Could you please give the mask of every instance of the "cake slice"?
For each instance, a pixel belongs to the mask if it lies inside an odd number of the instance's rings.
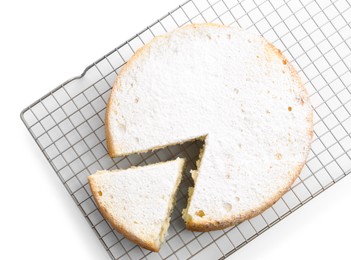
[[[101,213],[110,224],[127,238],[144,248],[153,251],[159,251],[161,245],[164,241],[170,221],[170,216],[175,203],[177,190],[180,183],[185,165],[185,160],[179,158],[175,160],[146,166],[130,168],[126,170],[100,171],[88,177],[89,184],[96,203]]]

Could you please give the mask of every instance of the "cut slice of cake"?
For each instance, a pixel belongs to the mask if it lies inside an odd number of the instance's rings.
[[[132,241],[149,250],[155,251],[159,251],[161,245],[164,241],[170,221],[170,216],[175,203],[177,190],[180,183],[185,165],[185,160],[178,158],[176,160],[145,166],[131,168],[126,170],[100,171],[88,177],[89,184],[95,201],[101,213],[116,230]]]
[[[277,48],[261,36],[251,32],[224,26],[208,24],[186,26],[165,35],[157,37],[136,52],[124,67],[117,77],[108,102],[106,114],[106,130],[108,151],[111,157],[146,151],[201,138],[205,140],[204,149],[198,168],[193,174],[195,184],[187,208],[184,212],[187,228],[199,231],[205,231],[224,228],[238,223],[259,214],[276,202],[289,188],[299,175],[308,155],[313,133],[313,111],[305,88],[297,72]]]

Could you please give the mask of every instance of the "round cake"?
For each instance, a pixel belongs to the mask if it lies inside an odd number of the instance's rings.
[[[184,27],[162,36],[157,37],[136,52],[119,74],[112,89],[106,112],[106,130],[108,151],[112,157],[143,152],[197,139],[204,139],[204,146],[197,164],[198,168],[192,172],[194,187],[190,188],[188,206],[182,213],[188,229],[199,231],[204,231],[225,228],[257,215],[275,203],[289,188],[298,176],[307,158],[313,134],[312,108],[306,91],[296,71],[277,48],[262,37],[247,31],[211,24],[198,24]]]

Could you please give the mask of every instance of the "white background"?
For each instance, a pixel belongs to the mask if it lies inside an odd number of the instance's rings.
[[[1,124],[1,169],[0,248],[0,259],[110,259],[70,197],[20,120],[19,114],[22,109],[70,77],[80,74],[85,67],[181,3],[181,0],[164,1],[158,0],[139,1],[135,0],[115,1],[26,1],[2,1],[0,5],[0,30]],[[234,254],[228,259],[351,259],[350,241],[351,227],[351,177],[349,176],[313,200]]]

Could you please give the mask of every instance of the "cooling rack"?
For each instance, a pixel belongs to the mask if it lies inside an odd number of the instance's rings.
[[[217,1],[205,0],[190,0],[181,5],[86,68],[81,75],[67,81],[23,110],[21,116],[25,125],[87,221],[112,259],[207,259],[224,258],[242,247],[351,172],[351,71],[351,7],[347,0],[325,1],[313,1],[221,0]],[[202,144],[198,141],[170,147],[157,151],[110,159],[107,153],[105,140],[104,119],[106,103],[113,83],[120,70],[136,50],[156,36],[186,24],[211,22],[246,28],[264,36],[278,47],[298,71],[309,93],[314,109],[314,139],[308,161],[301,174],[288,192],[273,206],[260,215],[233,227],[218,231],[200,233],[186,230],[180,213],[187,202],[187,187],[193,184],[188,170],[194,167]],[[127,168],[133,165],[143,165],[171,159],[179,156],[187,158],[189,162],[187,173],[182,182],[173,214],[167,240],[159,253],[152,253],[137,246],[112,229],[99,212],[93,200],[87,181],[87,176],[100,169]]]

